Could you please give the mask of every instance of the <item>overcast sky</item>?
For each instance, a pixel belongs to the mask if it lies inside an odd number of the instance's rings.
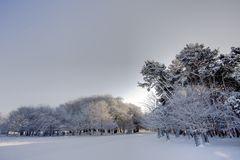
[[[98,94],[110,94],[123,97],[129,102],[137,104],[142,100],[144,91],[137,89],[137,82],[141,80],[140,70],[145,60],[152,59],[165,63],[169,63],[176,53],[180,51],[186,43],[193,42],[204,43],[225,53],[229,52],[231,46],[240,46],[240,0],[191,0],[187,1],[179,0],[154,1],[148,0],[143,1],[139,0],[111,0],[107,1],[97,0],[38,0],[0,0],[0,111],[5,113],[24,105],[50,104],[54,106],[79,97]]]

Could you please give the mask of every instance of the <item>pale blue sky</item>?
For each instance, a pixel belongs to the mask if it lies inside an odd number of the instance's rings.
[[[99,0],[22,0],[0,0],[0,98],[0,112],[7,112],[23,105],[49,104],[54,106],[79,97],[95,94],[110,94],[123,97],[129,102],[140,104],[144,93],[137,86],[137,82],[141,80],[140,71],[145,59],[153,59],[167,63],[189,42],[200,42],[215,48],[219,48],[223,52],[228,53],[231,46],[240,46],[240,1],[236,0],[180,0],[170,1],[152,0],[111,0],[107,1]]]

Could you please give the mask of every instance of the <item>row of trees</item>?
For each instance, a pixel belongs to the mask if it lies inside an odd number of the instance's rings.
[[[76,135],[87,134],[91,135],[96,134],[105,134],[109,133],[113,134],[118,132],[125,133],[136,132],[139,127],[139,123],[142,116],[141,110],[133,104],[129,104],[123,103],[121,98],[115,98],[111,96],[91,96],[93,97],[82,98],[63,104],[56,108],[52,108],[48,106],[40,106],[34,107],[30,106],[26,107],[21,107],[14,111],[10,112],[7,118],[1,120],[0,127],[1,132],[7,134],[16,134],[28,136],[42,136],[65,135]]]
[[[200,144],[200,137],[202,137],[203,142],[209,142],[208,136],[240,136],[240,62],[240,48],[232,47],[230,54],[219,54],[219,51],[215,49],[213,50],[201,44],[189,44],[180,52],[168,67],[158,62],[152,61],[146,61],[142,69],[142,73],[144,82],[138,84],[141,86],[154,93],[147,104],[151,110],[148,114],[146,114],[144,123],[146,127],[157,129],[159,138],[160,137],[165,134],[169,139],[169,133],[174,133],[178,136],[180,134],[193,136],[197,146]]]

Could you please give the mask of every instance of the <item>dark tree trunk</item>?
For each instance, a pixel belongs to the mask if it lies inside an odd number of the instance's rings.
[[[200,136],[198,133],[194,133],[194,138],[195,144],[198,148],[199,145],[201,145],[201,141]]]
[[[160,138],[161,136],[161,131],[158,127],[157,132],[157,137]]]
[[[201,133],[202,141],[205,143],[209,143],[209,139],[207,133],[203,133],[202,135]]]
[[[169,140],[170,140],[170,138],[169,131],[166,131],[166,139]]]

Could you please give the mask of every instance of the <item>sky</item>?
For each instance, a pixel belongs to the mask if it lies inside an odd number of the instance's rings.
[[[176,54],[188,43],[202,43],[213,48],[218,48],[223,53],[229,53],[231,46],[240,46],[240,0],[169,0],[165,1],[159,0],[33,0],[0,0],[0,112],[6,113],[21,106],[30,105],[48,104],[54,107],[65,102],[84,96],[108,94],[122,97],[127,101],[141,106],[146,93],[144,89],[137,87],[137,82],[142,80],[140,72],[145,60],[155,60],[168,65]]]

